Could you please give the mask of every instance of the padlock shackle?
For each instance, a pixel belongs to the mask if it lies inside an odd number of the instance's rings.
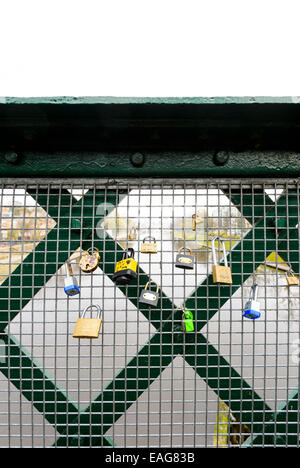
[[[80,318],[84,318],[87,311],[92,309],[95,308],[96,308],[98,312],[96,317],[100,319],[102,315],[102,308],[98,305],[93,304],[95,305],[90,305],[85,308],[83,312],[80,316]]]
[[[251,287],[250,291],[249,300],[257,301],[258,291],[258,284],[255,282]]]
[[[135,255],[134,249],[130,247],[131,248],[125,249],[127,250],[123,252],[122,256],[122,260],[123,260],[127,258],[134,258],[134,253]]]
[[[287,272],[286,270],[286,277],[290,276],[295,277],[295,274],[291,266],[290,268]]]
[[[181,253],[183,250],[185,254],[186,251],[188,251],[190,252],[190,255],[192,255],[192,250],[188,247],[181,247],[178,252]]]
[[[144,289],[147,290],[149,286],[149,283],[151,286],[151,283],[155,284],[153,280],[152,282],[151,280],[147,282]],[[157,285],[156,285],[156,292],[157,294],[159,290],[159,286]],[[150,291],[151,291],[150,287],[149,290]]]
[[[99,253],[99,249],[96,247],[91,247],[88,249],[87,250],[88,253],[91,249],[92,252],[97,251],[95,252]]]
[[[186,314],[190,315],[189,316],[185,318],[191,318],[193,319],[193,314],[190,310],[186,310],[184,306],[181,303],[180,308],[181,309],[183,313],[182,317],[185,317]],[[190,316],[191,313],[191,317]]]
[[[156,243],[156,239],[155,238],[151,236],[148,236],[143,239],[143,242],[144,244],[146,240],[153,240],[154,242],[155,243]]]
[[[188,310],[184,310],[183,313],[182,318],[187,319],[192,319],[193,321],[193,316],[192,312]]]
[[[67,261],[66,263],[65,261],[65,269],[66,277],[69,277],[73,276],[73,272],[71,262]]]
[[[213,238],[211,242],[212,242],[212,250],[213,262],[214,266],[217,266],[217,262],[215,245],[215,241],[217,240],[222,243],[223,254],[224,260],[224,264],[227,268],[228,267],[227,256],[225,241],[221,238],[217,236]]]

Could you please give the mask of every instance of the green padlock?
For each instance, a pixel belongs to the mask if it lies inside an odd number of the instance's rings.
[[[192,332],[194,331],[193,314],[190,310],[187,310],[183,309],[182,320],[182,327],[184,332]]]

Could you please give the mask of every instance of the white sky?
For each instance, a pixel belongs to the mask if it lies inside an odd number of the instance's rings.
[[[2,0],[0,7],[1,26],[0,31],[0,96],[53,96],[64,95],[85,96],[218,96],[222,95],[249,96],[300,96],[299,81],[299,34],[299,2],[295,0],[179,0],[6,0]]]

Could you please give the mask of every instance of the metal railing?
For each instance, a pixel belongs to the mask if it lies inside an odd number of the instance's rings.
[[[1,283],[0,390],[0,447],[42,446],[194,447],[227,446],[299,446],[298,390],[299,342],[299,287],[288,287],[285,270],[291,267],[297,278],[299,270],[299,183],[294,180],[257,180],[124,179],[100,181],[18,180],[0,181],[0,279]],[[103,322],[99,339],[91,341],[71,338],[77,318],[85,307],[97,303],[103,308]],[[224,239],[232,274],[232,285],[214,284],[212,274],[211,240],[216,236]],[[138,277],[127,286],[116,286],[112,281],[115,265],[127,247],[133,247],[138,265]],[[244,319],[242,315],[254,274],[258,282],[261,317],[255,321]],[[77,264],[81,252],[95,246],[100,250],[99,268],[92,274],[82,273]],[[80,294],[70,298],[64,294],[64,264],[70,260],[80,285]],[[140,293],[149,280],[159,288],[159,300],[156,308],[139,303]],[[193,271],[175,268],[176,255],[181,247],[191,249],[196,262]],[[182,332],[182,305],[193,312],[195,333]],[[154,237],[158,245],[158,254],[141,254],[141,242],[149,235]],[[221,249],[217,249],[220,265],[224,264]],[[192,224],[195,213],[198,217],[196,227]],[[220,421],[225,408],[228,415]]]

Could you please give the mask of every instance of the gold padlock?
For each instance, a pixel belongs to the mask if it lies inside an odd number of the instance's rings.
[[[158,252],[158,247],[156,241],[157,240],[153,237],[149,236],[145,238],[144,239],[141,245],[141,253],[150,254],[154,254]],[[155,242],[144,242],[148,240],[150,241],[152,240]]]
[[[213,282],[216,283],[228,284],[232,284],[232,279],[231,270],[229,266],[228,268],[226,248],[224,240],[218,237],[216,237],[212,239],[212,244],[213,266]],[[223,253],[225,266],[218,265],[217,264],[215,245],[215,244],[216,239],[217,240],[222,243]]]
[[[82,338],[93,339],[99,337],[100,330],[102,322],[102,311],[99,305],[90,305],[84,309],[83,313],[77,321],[75,327],[73,334],[73,338]],[[84,318],[87,311],[93,309],[91,308],[96,308],[98,312],[97,314],[97,318]]]
[[[100,257],[99,250],[98,248],[94,248],[90,247],[87,251],[82,252],[81,258],[79,264],[80,267],[82,271],[86,273],[90,273],[94,272],[97,268],[99,264]],[[93,253],[91,254],[89,253],[92,249]]]
[[[128,237],[129,240],[136,240],[136,231],[135,227],[132,227],[129,232]]]
[[[299,284],[299,280],[294,274],[293,270],[291,268],[286,274],[286,278],[288,286],[298,286]]]
[[[196,227],[198,223],[199,224],[202,220],[204,218],[202,218],[195,213],[195,214],[192,215],[193,223],[193,228],[192,226],[193,231],[196,231]]]

